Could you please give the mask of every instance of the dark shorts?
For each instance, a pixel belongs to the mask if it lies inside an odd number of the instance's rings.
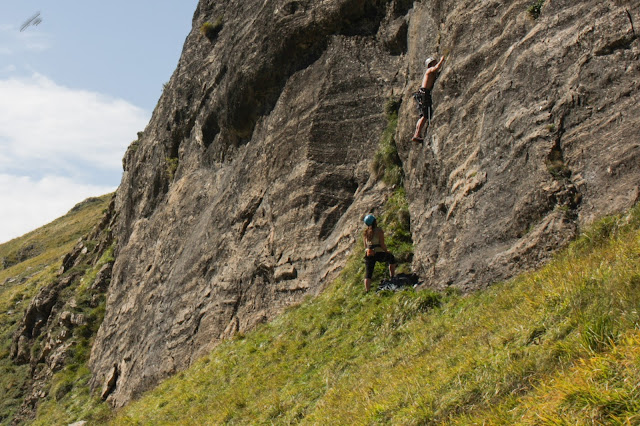
[[[418,112],[421,117],[428,117],[429,121],[433,115],[433,106],[431,94],[431,90],[425,88],[421,88],[413,94],[414,100],[416,101]]]
[[[395,264],[397,263],[395,258],[392,254],[383,252],[378,252],[373,256],[365,257],[365,278],[370,279],[372,278],[374,269],[376,262],[385,262],[389,264]]]

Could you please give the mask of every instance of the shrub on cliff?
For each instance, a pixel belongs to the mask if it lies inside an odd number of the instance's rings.
[[[391,97],[385,105],[385,112],[387,119],[387,126],[382,135],[371,167],[371,172],[377,180],[381,180],[389,185],[402,185],[404,178],[404,174],[401,161],[399,157],[395,140],[395,134],[398,122],[398,111],[400,104],[400,100]]]
[[[530,15],[535,19],[536,19],[540,16],[542,7],[544,4],[545,0],[537,0],[529,6],[527,10]]]
[[[221,17],[218,17],[213,23],[208,21],[204,22],[200,28],[200,33],[204,36],[211,41],[215,40],[223,27],[223,21]]]

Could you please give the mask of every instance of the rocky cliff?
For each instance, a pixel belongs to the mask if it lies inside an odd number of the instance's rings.
[[[150,122],[125,154],[123,179],[116,196],[114,235],[117,245],[105,316],[92,350],[93,385],[114,405],[121,406],[168,375],[184,368],[220,340],[274,317],[285,307],[321,290],[340,268],[358,238],[363,213],[379,210],[390,190],[370,176],[369,169],[386,122],[383,105],[393,96],[403,99],[396,138],[403,165],[416,252],[413,266],[432,287],[478,288],[542,262],[590,219],[631,205],[639,196],[638,80],[640,47],[634,24],[640,15],[640,1],[547,1],[536,18],[529,1],[456,1],[356,0],[300,1],[200,0],[177,68],[167,85]],[[424,145],[409,141],[417,117],[410,95],[419,85],[426,55],[448,54],[434,91],[436,112]]]
[[[409,26],[409,50],[405,58],[412,71],[417,69],[426,52],[441,52],[450,54],[434,91],[436,111],[426,144],[419,147],[398,136],[406,173],[416,253],[414,267],[434,286],[455,285],[469,290],[505,278],[548,259],[552,252],[576,234],[580,227],[598,217],[624,209],[638,201],[640,182],[640,117],[638,84],[640,44],[635,23],[640,20],[640,1],[553,1],[541,2],[516,2],[468,1],[415,3]],[[414,122],[406,102],[399,125],[402,136],[409,134]],[[540,16],[533,20],[535,4],[542,5]]]

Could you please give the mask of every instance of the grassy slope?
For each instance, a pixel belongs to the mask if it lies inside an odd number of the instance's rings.
[[[15,366],[9,358],[12,336],[29,303],[40,287],[54,279],[61,264],[62,257],[71,250],[79,238],[86,235],[101,219],[112,195],[106,195],[101,197],[88,200],[78,205],[66,215],[49,224],[18,238],[0,245],[0,258],[8,266],[0,271],[0,423],[7,422],[21,403],[21,391],[29,376],[29,366]]]
[[[362,263],[357,255],[347,264],[341,277],[321,296],[290,309],[275,321],[225,343],[188,370],[179,374],[120,412],[113,422],[117,424],[321,423],[346,424],[394,423],[399,424],[448,423],[471,424],[572,424],[599,423],[638,424],[640,420],[640,316],[640,207],[636,207],[627,216],[603,219],[545,268],[468,296],[409,291],[390,294],[362,294]]]
[[[640,206],[624,216],[603,219],[544,268],[471,295],[410,290],[396,293],[363,294],[363,261],[355,254],[345,267],[341,277],[320,296],[293,307],[275,321],[220,345],[208,356],[121,411],[111,419],[114,424],[209,424],[232,423],[413,424],[436,423],[471,424],[577,424],[593,423],[640,424]],[[24,309],[40,287],[54,278],[62,256],[99,221],[109,197],[105,195],[38,230],[0,246],[0,257],[9,267],[0,271],[0,423],[7,423],[21,402],[21,388],[29,379],[29,366],[14,366],[8,358],[11,337]],[[86,366],[90,339],[79,340],[72,362],[55,375],[41,404],[35,424],[63,424],[82,419],[103,423],[109,409],[91,396],[86,383],[90,374]],[[410,259],[412,249],[407,227],[408,216],[402,188],[392,195],[380,220],[388,234],[388,245],[399,258]],[[88,271],[77,287],[67,289],[81,309],[93,276],[110,255],[110,251]],[[402,181],[393,172],[393,142],[387,137],[381,138],[382,148],[391,153],[379,157],[379,178]],[[375,271],[379,278],[385,269],[379,266]]]
[[[92,284],[102,266],[109,262],[114,262],[112,245],[101,256],[93,266],[86,263],[80,265],[84,272],[83,276],[61,292],[60,298],[67,301],[74,300],[74,306],[66,305],[72,313],[82,315],[87,319],[87,324],[74,328],[69,339],[73,342],[72,348],[69,352],[64,366],[54,373],[47,384],[45,397],[40,398],[36,418],[29,424],[46,426],[53,425],[64,425],[82,420],[88,421],[92,424],[104,424],[111,413],[110,407],[96,394],[92,394],[89,385],[91,374],[88,364],[92,343],[103,320],[106,304],[106,295],[98,290],[92,288]]]

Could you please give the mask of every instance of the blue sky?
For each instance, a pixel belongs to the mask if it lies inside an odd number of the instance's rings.
[[[0,0],[0,244],[43,225],[64,214],[77,203],[90,196],[98,196],[115,190],[122,175],[121,160],[127,146],[146,125],[166,83],[177,65],[184,41],[190,31],[197,0],[115,0],[107,1],[55,0]],[[22,24],[38,12],[41,23],[20,31]]]

